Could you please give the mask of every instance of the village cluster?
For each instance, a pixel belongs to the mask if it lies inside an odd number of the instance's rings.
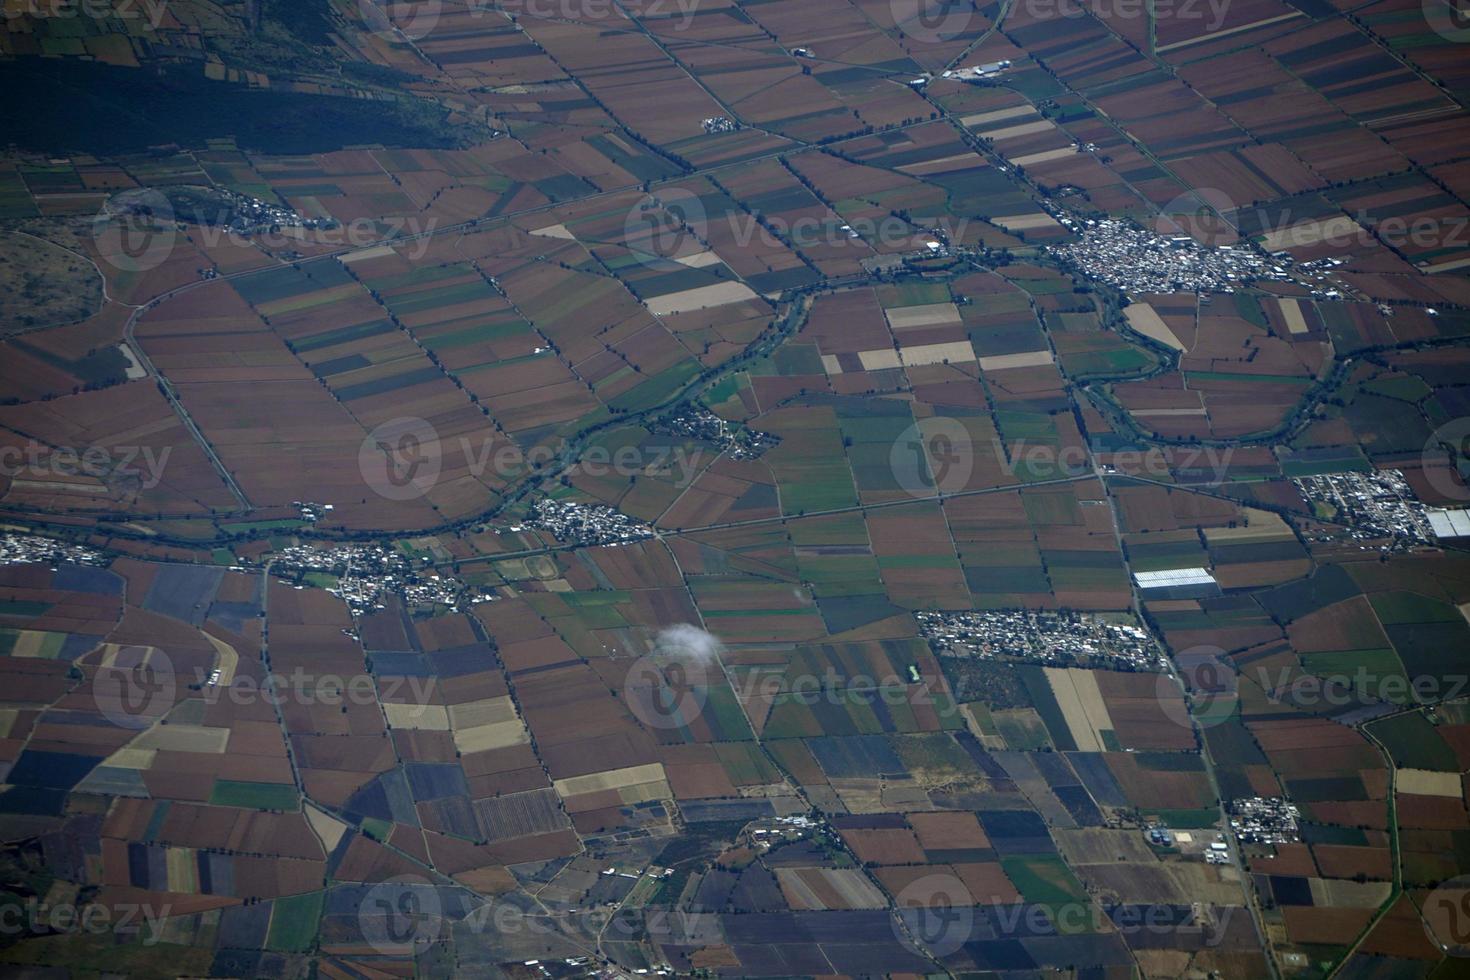
[[[764,852],[774,846],[806,838],[825,825],[822,821],[803,815],[793,815],[765,818],[757,821],[747,828],[752,840],[758,851]]]
[[[1285,799],[1277,797],[1254,797],[1234,799],[1229,806],[1231,826],[1238,840],[1243,843],[1280,844],[1296,842],[1300,839],[1298,827],[1299,808]]]
[[[331,219],[304,218],[294,210],[247,195],[228,192],[233,213],[228,225],[230,231],[240,234],[248,234],[258,230],[282,227],[300,227],[308,229],[333,226],[337,223]]]
[[[711,443],[720,451],[737,460],[757,459],[770,449],[780,444],[780,437],[770,433],[739,426],[733,426],[726,420],[707,410],[686,407],[684,410],[660,419],[651,426],[651,432],[679,436]]]
[[[88,565],[102,565],[108,560],[103,555],[86,547],[44,537],[7,533],[0,536],[0,565],[29,564],[54,564],[65,562]]]
[[[533,506],[526,522],[528,526],[548,531],[560,542],[587,546],[596,545],[625,544],[653,537],[653,531],[650,527],[611,507],[547,499],[541,499]]]
[[[1231,293],[1238,287],[1259,279],[1287,279],[1289,258],[1266,258],[1246,245],[1205,247],[1186,235],[1165,236],[1120,218],[1082,219],[1062,215],[1057,219],[1080,233],[1081,241],[1051,249],[1052,253],[1074,265],[1082,274],[1116,287],[1129,296],[1187,291]]]
[[[333,504],[302,501],[293,501],[293,506],[297,508],[302,520],[313,523],[330,514],[334,508]]]
[[[916,612],[923,637],[941,655],[970,656],[979,659],[1005,659],[1056,666],[1086,666],[1130,670],[1158,670],[1164,665],[1161,653],[1146,630],[1139,625],[1087,615],[1018,610],[980,613],[966,612]]]
[[[1310,540],[1331,540],[1344,536],[1369,548],[1366,543],[1390,539],[1391,543],[1378,546],[1383,550],[1395,550],[1433,541],[1433,533],[1425,505],[1419,501],[1399,469],[1384,469],[1368,472],[1347,472],[1294,478],[1293,482],[1308,502],[1318,509],[1319,515],[1344,525],[1340,528],[1328,525],[1306,532]]]
[[[417,574],[410,558],[385,545],[345,545],[329,549],[298,545],[283,549],[273,560],[271,568],[285,582],[293,572],[298,578],[313,573],[335,576],[339,583],[325,590],[343,599],[356,617],[384,607],[383,597],[388,594],[397,594],[410,606],[446,606],[457,612],[460,605],[493,600],[495,596],[477,592],[458,579],[433,573]],[[305,588],[303,584],[293,583],[296,588]]]

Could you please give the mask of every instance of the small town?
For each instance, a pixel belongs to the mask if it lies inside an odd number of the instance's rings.
[[[775,846],[803,839],[810,836],[825,825],[822,821],[813,819],[805,814],[765,818],[754,822],[747,826],[746,830],[758,851],[763,852]]]
[[[1005,659],[1056,666],[1087,666],[1129,671],[1153,671],[1161,669],[1165,661],[1147,631],[1139,625],[1080,614],[1022,611],[980,612],[916,612],[921,632],[939,655],[974,657],[978,659]]]
[[[1082,234],[1080,242],[1050,249],[1051,253],[1067,262],[1089,277],[1113,286],[1130,296],[1185,291],[1229,293],[1255,279],[1289,279],[1287,260],[1265,258],[1247,245],[1207,247],[1184,235],[1164,236],[1123,219],[1082,219],[1060,214],[1058,220]]]
[[[684,410],[660,419],[651,425],[650,432],[680,436],[710,443],[736,460],[754,460],[781,443],[780,437],[770,433],[735,425],[707,410],[686,407]]]
[[[1298,826],[1299,808],[1282,797],[1253,797],[1232,800],[1229,809],[1231,826],[1241,843],[1279,844],[1297,842],[1300,838]]]
[[[1322,518],[1345,526],[1321,525],[1306,532],[1309,539],[1326,541],[1346,538],[1359,542],[1363,550],[1371,550],[1370,542],[1380,542],[1388,538],[1390,543],[1379,545],[1379,550],[1399,550],[1431,542],[1434,537],[1426,507],[1417,497],[1399,469],[1386,469],[1369,472],[1347,472],[1294,478],[1293,483]]]
[[[653,537],[654,532],[650,527],[611,507],[543,499],[533,506],[525,525],[550,532],[559,542],[581,545],[608,545],[629,543]]]
[[[302,520],[312,523],[315,523],[334,510],[334,505],[327,503],[322,503],[303,501],[293,501],[293,505],[298,511]]]
[[[240,234],[249,234],[257,231],[285,227],[301,227],[309,229],[334,226],[336,221],[304,218],[294,210],[244,194],[227,192],[231,211],[228,227],[231,231]]]
[[[108,559],[103,555],[86,547],[44,537],[7,533],[0,536],[0,565],[33,564],[54,564],[66,562],[89,565],[103,565]]]
[[[341,597],[356,617],[385,607],[383,597],[390,593],[399,595],[410,606],[445,606],[456,612],[460,605],[493,600],[495,595],[472,593],[464,583],[454,578],[433,573],[418,575],[408,557],[382,545],[353,545],[328,549],[298,545],[284,549],[273,558],[270,568],[282,581],[299,589],[307,587],[314,575],[336,577],[336,584],[325,586],[325,591]]]

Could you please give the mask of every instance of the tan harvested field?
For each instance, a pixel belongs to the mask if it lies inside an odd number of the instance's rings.
[[[968,341],[954,341],[950,342],[909,346],[904,346],[898,353],[904,367],[912,367],[948,363],[966,363],[975,361],[974,349]],[[865,357],[865,367],[868,363]]]
[[[230,740],[230,730],[226,728],[214,728],[196,725],[172,723],[165,725],[157,725],[136,738],[129,747],[135,749],[159,751],[185,751],[218,754],[224,753]]]
[[[1309,332],[1309,328],[1303,316],[1300,305],[1295,299],[1284,298],[1278,301],[1282,315],[1286,321],[1290,334],[1303,334]]]
[[[468,753],[498,749],[528,743],[530,739],[529,733],[518,718],[504,721],[463,728],[452,726],[455,746],[460,752]]]
[[[1101,752],[1105,750],[1101,732],[1114,728],[1093,671],[1047,667],[1044,671],[1079,751]]]
[[[891,328],[895,330],[910,328],[961,323],[961,317],[958,308],[951,302],[889,309],[884,311]]]
[[[662,763],[651,763],[642,765],[556,780],[554,785],[558,793],[565,798],[569,796],[632,788],[665,780],[666,776]]]
[[[1049,120],[1041,119],[1034,121],[1006,126],[995,129],[982,131],[979,135],[991,140],[1003,140],[1049,132],[1055,128],[1055,124]]]
[[[1259,541],[1280,540],[1293,537],[1291,529],[1280,515],[1255,508],[1243,508],[1243,513],[1249,523],[1235,527],[1207,527],[1202,529],[1206,539],[1209,543],[1222,542],[1240,543],[1247,541]]]
[[[1396,774],[1395,786],[1398,793],[1403,794],[1454,798],[1458,799],[1464,797],[1464,788],[1461,774],[1456,772],[1442,772],[1417,769],[1399,769]]]
[[[1035,114],[1035,108],[1029,104],[1024,104],[962,116],[959,121],[962,125],[972,128],[988,123],[997,122]]]
[[[1054,356],[1050,350],[1038,350],[1011,354],[980,357],[979,362],[981,369],[987,372],[995,372],[1019,368],[1043,367],[1054,363]]]
[[[902,362],[899,352],[890,348],[857,352],[863,371],[876,371],[902,367]]]
[[[448,711],[451,726],[457,729],[467,729],[490,724],[519,720],[512,698],[506,695],[472,702],[450,705]]]
[[[1042,229],[1060,229],[1060,225],[1052,216],[1042,213],[1035,214],[1021,214],[993,217],[991,222],[1009,231],[1030,231]]]
[[[448,712],[444,706],[429,704],[404,704],[384,703],[382,707],[390,727],[415,730],[446,731],[450,729]]]
[[[647,300],[646,305],[650,312],[657,316],[661,316],[739,303],[757,298],[755,293],[743,283],[729,282],[706,286],[660,296]]]
[[[1079,152],[1076,147],[1068,146],[1008,157],[1012,163],[1019,167],[1032,167],[1038,164],[1052,162],[1068,158],[1075,155]]]
[[[1146,336],[1178,351],[1183,351],[1185,347],[1165,323],[1154,308],[1147,304],[1133,303],[1125,309],[1124,313],[1131,327]]]

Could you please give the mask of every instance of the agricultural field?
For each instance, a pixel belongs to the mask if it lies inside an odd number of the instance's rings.
[[[0,125],[0,970],[26,976],[536,977],[1041,976],[1297,980],[1459,976],[1470,842],[1470,168],[1463,27],[1439,2],[1143,4],[795,0],[531,4],[172,0],[59,13],[7,7],[0,70],[11,91]]]

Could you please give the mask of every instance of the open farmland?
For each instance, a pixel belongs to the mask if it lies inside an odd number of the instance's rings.
[[[1363,980],[1456,975],[1470,828],[1470,534],[1470,170],[1463,29],[1438,2],[1026,3],[776,0],[364,3],[176,1],[58,12],[8,7],[0,63],[11,96],[0,118],[0,828],[0,971],[27,976],[496,978],[906,976]]]

